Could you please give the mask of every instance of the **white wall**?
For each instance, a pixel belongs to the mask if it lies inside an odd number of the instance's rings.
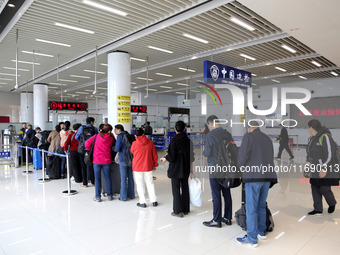
[[[20,94],[18,93],[12,93],[0,92],[0,116],[9,116],[10,118],[10,122],[19,122],[20,104]]]

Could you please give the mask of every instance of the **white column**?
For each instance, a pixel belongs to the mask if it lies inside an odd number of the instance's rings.
[[[130,96],[131,80],[131,72],[130,55],[125,52],[113,52],[108,54],[108,123],[112,125],[121,124],[125,127],[123,128],[129,132],[130,132],[131,128]]]
[[[20,108],[21,106],[20,115],[20,122],[34,123],[33,122],[33,93],[31,92],[25,93],[27,92],[22,92],[20,95]]]
[[[39,127],[42,129],[40,130],[45,130],[45,124],[48,120],[48,89],[47,85],[43,84],[35,84],[33,85],[34,105],[34,127]]]

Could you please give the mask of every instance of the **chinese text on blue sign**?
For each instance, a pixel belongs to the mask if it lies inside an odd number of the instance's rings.
[[[10,157],[10,152],[0,152],[0,158],[5,158]]]

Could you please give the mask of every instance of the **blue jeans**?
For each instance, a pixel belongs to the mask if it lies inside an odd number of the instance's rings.
[[[266,231],[266,201],[270,184],[270,182],[250,182],[245,184],[246,211],[247,234],[247,238],[248,237],[250,241],[256,242],[258,241],[257,234],[265,235]]]
[[[121,181],[120,198],[122,200],[127,200],[127,198],[134,199],[135,197],[134,187],[134,183],[132,171],[132,168],[127,166],[124,162],[119,162],[120,172]]]
[[[66,166],[66,158],[65,157],[61,157],[61,175],[64,175],[65,174]]]
[[[112,184],[110,175],[110,171],[111,165],[109,164],[93,164],[94,171],[95,177],[95,194],[96,198],[100,198],[101,196],[101,170],[103,170],[105,181],[107,189],[107,194],[108,196],[112,196]]]

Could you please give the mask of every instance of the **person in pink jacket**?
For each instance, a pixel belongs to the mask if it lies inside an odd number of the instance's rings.
[[[112,188],[112,184],[110,176],[110,168],[112,160],[111,157],[111,149],[115,142],[115,138],[111,134],[113,127],[109,124],[105,124],[103,128],[101,129],[99,134],[93,136],[85,142],[85,146],[86,150],[90,151],[93,143],[94,143],[93,154],[93,165],[95,177],[95,194],[94,201],[101,202],[101,170],[103,170],[105,180],[107,189],[108,200],[111,201],[113,200]]]

